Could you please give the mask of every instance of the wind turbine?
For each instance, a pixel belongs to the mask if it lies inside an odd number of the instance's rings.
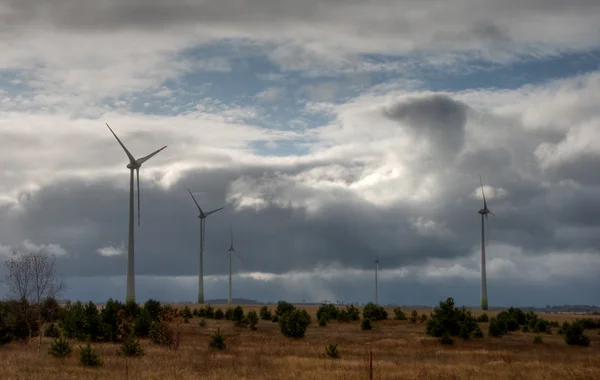
[[[482,238],[481,245],[481,307],[482,310],[488,310],[487,288],[486,269],[486,264],[485,249],[486,245],[485,234],[485,228],[487,220],[488,214],[495,215],[488,209],[487,204],[485,197],[482,180],[480,174],[480,181],[484,207],[477,212],[481,215],[481,234]]]
[[[231,305],[232,303],[232,255],[235,254],[235,251],[233,243],[233,238],[232,229],[230,225],[230,247],[228,251],[229,271],[229,281],[228,300],[228,304]],[[244,262],[239,255],[235,255],[240,261]]]
[[[203,258],[204,248],[205,232],[205,228],[206,218],[210,215],[219,211],[223,209],[224,207],[219,208],[205,213],[199,205],[192,193],[189,189],[188,190],[198,209],[200,213],[198,217],[200,220],[200,252],[199,267],[198,290],[198,298],[197,300],[199,304],[203,304],[204,302],[203,272]]]
[[[139,171],[143,163],[167,147],[167,145],[146,156],[138,159],[135,159],[106,122],[107,126],[125,152],[130,162],[126,167],[130,170],[130,191],[129,214],[129,225],[128,248],[127,277],[127,283],[126,300],[127,302],[131,301],[135,302],[134,253],[134,170],[136,171],[137,181],[137,185],[138,227],[140,224],[140,199],[139,176]]]
[[[378,274],[379,264],[379,260],[378,255],[375,261],[376,266],[375,269],[375,304],[378,305]]]
[[[230,247],[228,251],[229,273],[229,279],[228,300],[228,305],[232,305],[232,254],[236,252],[235,251],[233,244],[233,239],[232,228],[230,225]]]

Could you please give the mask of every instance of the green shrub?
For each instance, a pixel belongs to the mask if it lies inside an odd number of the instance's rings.
[[[393,309],[394,315],[394,319],[397,320],[407,320],[407,318],[405,314],[401,309],[400,307],[396,307]]]
[[[508,330],[506,319],[493,317],[489,319],[488,334],[491,336],[497,337],[501,337],[507,334]]]
[[[97,352],[92,348],[90,342],[88,341],[85,347],[80,348],[79,357],[80,363],[86,366],[94,367],[99,366],[103,364],[101,359]]]
[[[12,319],[14,319],[10,312],[7,304],[1,301],[0,302],[0,346],[10,343],[14,338],[12,330]]]
[[[324,316],[323,314],[319,320],[319,325],[320,327],[324,327],[327,326],[328,320],[325,315]]]
[[[575,323],[568,324],[564,332],[565,336],[565,340],[568,345],[589,346],[590,342],[589,338],[584,335],[584,328],[582,324],[577,322],[573,322]]]
[[[272,318],[272,314],[270,310],[267,305],[263,305],[260,310],[260,318],[263,320],[271,320]]]
[[[224,319],[227,320],[233,320],[233,309],[231,308],[227,308],[225,311],[224,315]]]
[[[214,314],[214,319],[219,320],[223,319],[225,316],[224,312],[219,308],[218,310],[217,308]]]
[[[596,318],[592,318],[586,317],[588,318],[579,318],[574,321],[582,325],[584,329],[599,329],[600,327],[600,319]]]
[[[60,329],[58,327],[55,323],[49,323],[44,332],[44,337],[56,338],[60,337],[61,333]]]
[[[109,299],[105,304],[100,312],[100,319],[102,326],[104,340],[107,341],[117,342],[119,333],[119,320],[118,316],[119,310],[123,309],[124,305],[118,301],[116,301]],[[152,315],[151,309],[148,309],[151,314]]]
[[[54,322],[58,321],[61,310],[61,308],[56,299],[52,298],[48,298],[42,302],[40,307],[40,311],[42,319],[42,322]]]
[[[243,327],[247,325],[249,323],[248,322],[245,318],[243,308],[240,306],[236,306],[233,310],[231,315],[231,319],[234,323],[235,325],[239,327]]]
[[[546,320],[541,318],[538,318],[533,327],[532,331],[535,333],[543,333],[552,334],[552,332],[549,321]]]
[[[543,340],[541,336],[538,335],[534,337],[533,343],[536,344],[542,344],[543,342]]]
[[[473,332],[478,325],[471,313],[466,307],[456,308],[455,307],[453,298],[449,297],[446,301],[440,301],[439,306],[436,307],[426,325],[426,334],[436,337],[442,337],[446,334],[451,337],[454,336],[460,336],[466,339],[471,332]]]
[[[149,313],[151,321],[157,320],[162,312],[162,307],[160,302],[152,299],[148,299],[144,304],[144,305],[143,309]]]
[[[522,326],[522,327],[521,331],[526,333],[529,332],[530,332],[530,330],[528,326],[526,325]]]
[[[119,354],[124,356],[135,357],[143,355],[144,353],[139,340],[133,333],[132,335],[125,338],[120,345],[120,349]]]
[[[185,319],[185,318],[189,319],[193,318],[193,315],[191,310],[187,304],[181,312],[181,316]]]
[[[214,319],[215,315],[215,312],[213,306],[209,304],[205,304],[207,305],[204,305],[204,317],[211,319]]]
[[[455,342],[454,341],[451,337],[449,333],[448,334],[447,332],[443,334],[440,341],[441,343],[442,344],[447,345],[451,345]]]
[[[277,305],[277,307],[275,311],[275,315],[279,317],[279,318],[288,312],[296,310],[296,307],[292,304],[285,301],[279,301]]]
[[[338,346],[337,344],[329,344],[329,345],[325,347],[325,355],[331,358],[336,359],[341,357],[341,355],[339,351]]]
[[[149,339],[151,343],[159,345],[168,346],[172,345],[174,341],[174,332],[173,330],[166,321],[160,319],[157,321],[152,322],[150,329],[149,335]]]
[[[426,323],[428,321],[428,317],[427,316],[424,312],[420,317],[419,322],[422,323]]]
[[[207,323],[205,319],[203,318],[201,318],[199,322],[199,327],[204,328],[207,326]]]
[[[152,316],[148,309],[142,308],[139,312],[139,314],[135,317],[134,322],[134,327],[136,335],[140,337],[148,337],[150,332],[151,327],[153,322]]]
[[[363,319],[369,319],[373,321],[386,320],[388,316],[387,312],[383,307],[370,302],[364,306],[363,311]]]
[[[277,315],[273,315],[271,320],[273,323],[277,323],[279,321],[279,317]]]
[[[373,326],[373,325],[372,321],[368,318],[366,318],[361,321],[361,329],[364,330],[372,330]]]
[[[220,332],[220,328],[217,328],[217,331],[211,336],[211,340],[209,344],[209,348],[213,348],[215,349],[222,350],[226,348],[226,343],[227,337]]]
[[[70,355],[72,351],[72,346],[70,342],[62,335],[53,341],[49,348],[48,353],[55,357],[66,357]]]
[[[483,338],[484,336],[483,332],[482,331],[478,325],[473,332],[473,336],[477,338]]]
[[[252,330],[256,330],[257,329],[256,326],[259,320],[259,317],[256,311],[254,310],[252,310],[248,312],[247,316],[247,320]]]
[[[356,321],[360,320],[360,312],[358,308],[357,308],[353,305],[347,305],[345,310],[345,314],[350,321]]]
[[[323,318],[327,321],[334,320],[338,319],[338,310],[336,306],[330,303],[325,303],[327,304],[322,304],[318,309],[316,314],[317,318],[319,321]]]
[[[296,338],[300,338],[304,337],[307,328],[311,322],[311,318],[307,311],[303,309],[301,310],[296,309],[294,310],[288,311],[279,318],[279,323],[281,332],[284,336],[289,337]]]
[[[477,318],[477,322],[481,323],[485,323],[489,322],[489,318],[487,314],[485,313],[484,313],[478,317]]]

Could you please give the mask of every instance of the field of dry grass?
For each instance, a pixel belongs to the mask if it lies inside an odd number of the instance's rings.
[[[105,343],[93,345],[105,361],[101,368],[85,368],[78,363],[78,348],[68,359],[56,359],[46,353],[51,339],[44,338],[41,347],[36,339],[28,344],[12,343],[0,349],[0,379],[162,379],[315,379],[369,379],[369,350],[373,351],[373,379],[600,379],[600,337],[596,331],[585,331],[592,341],[590,347],[573,347],[566,345],[562,336],[543,334],[544,344],[533,344],[535,334],[516,332],[502,338],[487,337],[465,341],[456,340],[453,346],[443,346],[435,339],[424,335],[424,325],[390,320],[376,323],[373,331],[360,331],[359,322],[345,323],[332,322],[326,327],[319,327],[315,317],[316,307],[309,307],[313,320],[304,339],[296,340],[283,337],[276,323],[260,320],[257,331],[233,327],[232,322],[223,320],[207,320],[208,326],[200,329],[197,317],[182,325],[183,333],[179,349],[173,350],[152,345],[146,340],[142,340],[145,356],[126,359],[117,355],[118,345]],[[227,341],[227,350],[217,351],[208,348],[210,337],[217,327],[232,335]],[[325,345],[337,343],[341,353],[341,359],[331,359],[324,356]],[[558,321],[571,320],[579,316],[564,314],[541,314],[545,319]],[[487,324],[481,324],[482,330],[487,334]],[[246,312],[253,307],[244,307]],[[420,312],[430,312],[421,308]]]

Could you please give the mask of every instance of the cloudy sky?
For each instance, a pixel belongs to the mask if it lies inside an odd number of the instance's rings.
[[[450,0],[345,0],[168,0],[0,0],[0,260],[15,250],[56,254],[69,287],[65,298],[88,300],[124,299],[125,292],[129,177],[126,156],[104,123],[108,122],[137,158],[168,144],[166,149],[144,164],[141,171],[141,225],[136,228],[136,287],[138,300],[192,301],[196,298],[199,236],[198,213],[187,191],[190,187],[206,210],[225,206],[225,210],[208,217],[205,262],[206,298],[225,298],[230,223],[240,259],[234,261],[234,296],[260,300],[368,302],[374,298],[374,259],[380,256],[380,302],[430,305],[451,295],[461,304],[479,304],[480,196],[478,186],[481,173],[490,209],[488,264],[490,305],[599,304],[600,265],[600,3],[596,0]]]

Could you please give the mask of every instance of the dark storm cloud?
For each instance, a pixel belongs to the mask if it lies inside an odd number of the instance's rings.
[[[445,95],[435,95],[425,97],[405,100],[386,109],[385,113],[391,119],[402,122],[410,126],[412,131],[419,137],[424,137],[432,141],[435,144],[436,148],[441,150],[444,156],[448,155],[453,156],[459,152],[462,147],[464,140],[464,130],[467,119],[468,106]]]

